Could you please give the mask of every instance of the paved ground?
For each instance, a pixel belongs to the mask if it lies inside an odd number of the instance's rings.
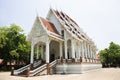
[[[120,68],[105,68],[103,69],[102,69],[95,71],[90,72],[82,74],[74,74],[60,75],[48,75],[33,77],[22,77],[14,76],[10,76],[10,72],[0,72],[0,80],[120,80]]]

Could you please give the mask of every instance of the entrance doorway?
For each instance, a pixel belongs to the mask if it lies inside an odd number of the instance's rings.
[[[55,52],[53,48],[50,52],[50,62],[54,61],[55,59]]]
[[[50,59],[49,57],[50,61],[51,62],[55,60],[55,58],[59,57],[59,52],[60,54],[59,47],[59,42],[52,40],[50,43]]]

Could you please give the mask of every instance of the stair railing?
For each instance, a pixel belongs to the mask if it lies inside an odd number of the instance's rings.
[[[57,64],[57,60],[54,60],[54,61],[50,63],[50,67],[52,67],[56,65]]]
[[[14,75],[17,75],[23,72],[28,69],[31,65],[29,64],[16,70],[14,70]],[[34,61],[33,67],[35,68],[40,65],[42,61],[40,60],[35,62]]]
[[[39,73],[40,72],[41,72],[47,68],[47,66],[46,68],[47,64],[45,64],[41,66],[31,71],[30,70],[30,75],[28,76],[33,76]]]
[[[28,69],[29,66],[30,68],[30,64],[29,64],[25,66],[16,70],[14,70],[14,75],[17,75]]]

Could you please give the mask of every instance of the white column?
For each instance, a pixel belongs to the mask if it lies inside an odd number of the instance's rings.
[[[89,52],[90,62],[92,62],[92,49],[90,44],[89,46]]]
[[[45,58],[43,57],[45,57],[43,51],[43,46],[42,44],[40,50],[41,48],[41,57],[44,61]]]
[[[96,59],[96,51],[94,46],[93,49],[93,58]],[[96,62],[96,60],[93,61]]]
[[[86,55],[87,53],[87,58],[91,57],[88,55],[90,55],[89,52],[89,45],[90,44],[86,43],[86,49],[87,51]]]
[[[46,63],[49,63],[49,54],[50,56],[49,51],[49,45],[50,41],[47,41],[46,44]]]
[[[90,45],[90,58],[92,58],[93,52],[92,51],[92,47]]]
[[[96,52],[94,48],[94,59],[96,59]],[[96,63],[96,60],[95,61]]]
[[[82,58],[82,43],[80,43],[80,55]]]
[[[90,46],[89,44],[87,45],[88,49],[88,57],[91,58]]]
[[[89,57],[88,48],[88,43],[87,42],[85,43],[86,49],[86,57],[88,58]]]
[[[74,42],[75,41],[71,40],[71,46],[72,50],[71,48],[72,52],[72,58],[75,58],[75,53]]]
[[[78,58],[80,58],[80,44],[78,44],[78,49],[77,47],[78,51]]]
[[[65,48],[65,59],[68,59],[67,50],[67,42],[66,40],[64,44]]]
[[[37,45],[37,56],[36,58],[38,61],[39,57],[39,45]]]
[[[67,50],[67,41],[66,37],[67,38],[66,34],[67,36],[66,31],[64,31],[64,39],[65,39],[64,44],[65,50],[64,48],[65,54],[65,59],[68,59]]]
[[[94,59],[96,59],[96,53],[95,48],[93,52],[94,54]]]
[[[86,42],[84,42],[84,55],[87,59],[87,51],[86,46]]]
[[[84,45],[85,44],[81,43],[82,47],[81,45],[82,51],[82,57],[84,57]]]
[[[62,54],[62,42],[60,42],[60,59],[63,55]]]
[[[30,63],[33,64],[34,58],[34,46],[35,45],[31,44],[31,52]]]
[[[94,54],[93,50],[94,50],[92,45],[91,47],[91,58],[94,59]]]
[[[90,48],[91,56],[91,60],[94,60],[93,59],[93,48],[90,44]],[[93,61],[91,61],[91,62],[92,62]]]
[[[84,42],[82,44],[82,62],[85,62],[85,53]]]
[[[94,60],[92,59],[94,59],[93,55],[94,57],[93,48],[92,46],[91,48],[91,57],[93,62]]]

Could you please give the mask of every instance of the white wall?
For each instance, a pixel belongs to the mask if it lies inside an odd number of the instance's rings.
[[[61,33],[61,26],[54,14],[51,12],[49,16],[48,20],[54,24],[56,28],[60,35]]]

